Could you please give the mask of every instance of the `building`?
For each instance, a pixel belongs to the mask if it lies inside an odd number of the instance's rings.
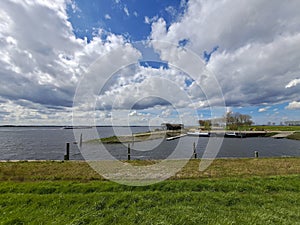
[[[184,129],[184,125],[182,124],[176,124],[165,123],[161,124],[161,125],[164,131],[165,130],[179,130]]]

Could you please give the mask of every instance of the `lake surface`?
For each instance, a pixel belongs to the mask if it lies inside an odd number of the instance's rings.
[[[112,156],[118,159],[127,159],[127,145],[120,144],[116,144],[101,146],[97,144],[83,144],[80,152],[77,145],[72,143],[75,141],[74,134],[72,129],[62,129],[58,127],[0,127],[0,160],[62,160],[65,153],[65,142],[71,142],[70,157],[71,160],[80,160],[84,159],[81,153],[88,159],[111,159]],[[224,138],[216,158],[233,157],[241,158],[254,156],[254,151],[258,151],[260,157],[281,157],[300,156],[300,141],[284,139],[262,138]],[[164,159],[168,157],[175,158],[190,157],[193,150],[193,143],[196,142],[196,151],[199,159],[206,150],[206,157],[210,158],[210,152],[206,148],[209,141],[213,143],[215,141],[219,143],[223,139],[202,137],[198,138],[188,136],[183,138],[172,141],[166,141],[162,139],[131,144],[131,159]],[[113,129],[112,127],[97,127],[99,137],[107,137],[115,134],[122,135],[153,130],[153,127],[118,127]],[[83,129],[83,141],[88,139],[87,134],[89,129]],[[75,132],[80,132],[80,129]]]

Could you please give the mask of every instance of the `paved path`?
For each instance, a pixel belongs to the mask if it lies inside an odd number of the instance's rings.
[[[294,133],[294,132],[283,131],[273,136],[272,137],[276,139],[286,138],[288,136]]]

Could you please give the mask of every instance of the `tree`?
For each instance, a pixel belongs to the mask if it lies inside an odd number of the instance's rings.
[[[211,128],[212,124],[210,120],[206,120],[204,124],[204,129],[207,130],[211,130]]]
[[[198,121],[200,126],[203,127],[204,127],[205,130],[211,130],[212,122],[211,120],[200,120]]]
[[[207,120],[199,120],[199,125],[201,126],[205,126],[205,121]]]
[[[230,128],[228,129],[234,130],[238,129],[241,126],[249,126],[253,124],[253,122],[250,115],[238,113],[228,112],[225,117],[227,125]]]

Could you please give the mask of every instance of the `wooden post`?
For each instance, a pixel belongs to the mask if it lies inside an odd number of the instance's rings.
[[[194,141],[193,146],[193,154],[195,159],[197,159],[196,146]]]
[[[66,154],[64,156],[64,160],[69,160],[70,148],[70,144],[68,141],[66,144]]]
[[[258,151],[255,151],[254,154],[255,154],[255,158],[258,158]]]
[[[127,153],[128,158],[128,162],[131,158],[131,153],[130,144],[128,144],[128,153],[127,151],[128,155]]]
[[[79,148],[81,149],[82,145],[82,134],[81,132],[79,144]]]

